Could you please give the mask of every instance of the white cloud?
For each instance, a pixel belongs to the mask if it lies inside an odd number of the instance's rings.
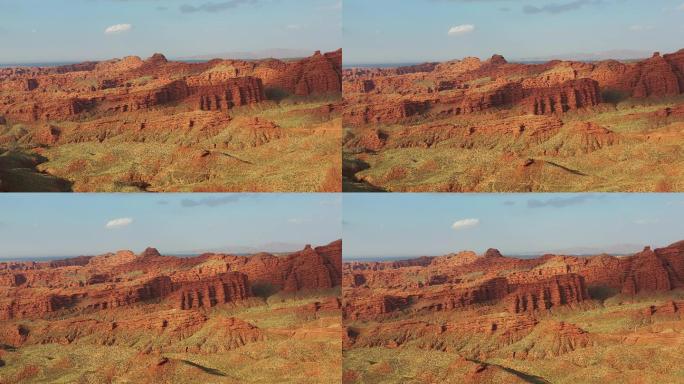
[[[654,27],[653,26],[643,25],[633,25],[629,27],[629,30],[634,31],[646,31],[654,29]]]
[[[467,34],[472,32],[475,30],[475,26],[471,24],[462,24],[464,25],[459,25],[451,27],[448,32],[449,37],[450,36],[459,36]]]
[[[133,219],[131,218],[119,218],[108,221],[105,226],[108,229],[115,229],[124,227],[129,225],[133,223]]]
[[[132,25],[130,24],[117,24],[115,25],[109,26],[109,27],[105,29],[104,33],[107,34],[117,34],[126,32],[132,29]]]
[[[302,26],[298,24],[290,24],[285,26],[285,28],[289,30],[301,30],[302,28]]]
[[[473,218],[468,218],[466,219],[458,220],[453,223],[452,225],[452,229],[457,230],[459,230],[474,227],[478,225],[479,225],[480,221],[479,219]]]
[[[294,224],[300,224],[304,222],[304,220],[299,218],[292,218],[288,219],[288,222]]]
[[[679,5],[676,9],[682,11],[684,11],[684,3],[683,3]]]

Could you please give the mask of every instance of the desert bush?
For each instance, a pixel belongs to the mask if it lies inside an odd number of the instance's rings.
[[[83,172],[87,168],[88,164],[88,163],[85,159],[77,159],[70,162],[66,169],[66,172],[70,174],[74,174]]]
[[[16,382],[22,382],[29,379],[36,377],[39,373],[41,369],[37,366],[33,365],[26,365],[22,370],[17,373],[16,378]]]
[[[252,286],[252,291],[255,296],[260,297],[266,299],[270,296],[274,294],[278,291],[278,287],[274,286],[272,283],[265,281],[257,281]]]
[[[389,181],[400,180],[406,177],[408,173],[406,169],[406,168],[399,166],[395,166],[390,169],[385,175],[385,180],[389,182]]]

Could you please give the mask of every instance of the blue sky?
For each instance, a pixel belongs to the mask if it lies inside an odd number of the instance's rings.
[[[663,246],[684,239],[682,220],[684,216],[684,196],[675,194],[345,194],[343,201],[344,258],[438,255],[465,250],[482,252],[488,248],[498,248],[505,254],[523,255],[548,251],[579,251],[583,254],[589,252],[609,251],[626,248],[640,250],[644,245]]]
[[[130,249],[139,252],[149,246],[157,247],[162,253],[197,252],[219,248],[241,249],[247,247],[257,250],[284,247],[297,249],[305,244],[322,245],[341,237],[341,197],[333,194],[192,194],[0,194],[0,258],[91,255],[124,249]]]
[[[496,52],[512,59],[534,58],[579,53],[597,53],[616,50],[659,51],[668,52],[684,48],[684,0],[405,0],[345,0],[343,13],[345,64],[439,61],[472,56],[487,58]]]
[[[276,48],[280,49],[333,50],[341,47],[341,0],[97,0],[0,0],[0,63],[67,61],[94,59],[106,59],[131,55],[147,57],[158,51],[171,58],[207,54],[240,51],[256,51]],[[105,33],[112,26],[117,26]]]

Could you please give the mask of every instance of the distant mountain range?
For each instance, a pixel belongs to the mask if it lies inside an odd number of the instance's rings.
[[[533,63],[546,62],[554,60],[575,61],[583,61],[587,62],[600,61],[612,59],[626,61],[643,59],[651,57],[654,52],[638,50],[611,50],[595,53],[571,53],[543,56],[532,57],[512,58],[508,61],[519,63]],[[428,62],[441,62],[444,60],[415,60],[417,61],[379,63],[347,62],[342,63],[344,68],[390,68],[415,65]],[[490,57],[480,57],[481,60],[486,60]],[[464,58],[458,58],[459,61]]]
[[[272,242],[257,246],[229,246],[205,249],[200,249],[177,251],[166,251],[160,248],[161,254],[167,256],[195,256],[205,253],[221,253],[237,255],[249,255],[264,252],[275,254],[296,252],[305,248],[305,244],[282,242]],[[0,262],[19,261],[47,261],[65,259],[76,257],[81,255],[62,255],[58,256],[35,256],[13,257],[0,257]],[[88,256],[96,256],[105,252],[91,252],[82,254]],[[135,253],[140,252],[137,250],[133,250]]]
[[[292,49],[287,49],[275,48],[255,51],[234,51],[188,56],[172,57],[171,60],[188,61],[204,61],[214,59],[228,59],[251,60],[256,60],[272,58],[281,59],[290,59],[310,57],[316,50]],[[107,58],[91,59],[66,60],[56,61],[25,61],[0,63],[0,68],[7,67],[23,66],[50,67],[75,64],[90,61],[104,61],[109,59]]]
[[[561,60],[584,61],[599,61],[612,59],[619,60],[632,60],[648,58],[652,55],[652,52],[640,50],[611,50],[595,53],[569,53],[556,55],[522,58],[514,60],[516,61],[529,62],[542,61]]]
[[[618,256],[621,255],[629,255],[642,251],[645,245],[633,244],[615,244],[610,246],[598,247],[572,247],[560,249],[554,249],[546,251],[532,252],[528,254],[536,256],[544,254],[569,255],[579,256],[590,255],[595,255],[605,253]],[[653,244],[654,247],[660,247],[656,244]]]
[[[222,59],[256,60],[270,58],[286,59],[306,57],[312,55],[314,51],[299,49],[289,49],[275,48],[273,49],[269,49],[254,51],[247,51],[243,52],[237,51],[216,53],[200,55],[181,57],[177,58],[180,60],[199,60]]]
[[[295,252],[303,249],[306,244],[282,242],[270,242],[257,246],[228,246],[206,249],[198,249],[179,252],[174,252],[168,253],[174,255],[196,255],[204,253],[223,253],[243,255],[249,254],[253,254],[261,252],[276,253],[284,253]]]
[[[616,256],[630,255],[643,251],[644,245],[634,244],[615,244],[608,246],[586,247],[572,247],[539,251],[521,252],[512,252],[500,251],[504,256],[522,258],[535,258],[545,254],[550,254],[572,256],[591,256],[605,253]],[[417,258],[426,255],[406,255],[404,256],[370,256],[366,257],[354,256],[342,256],[347,261],[392,261]],[[662,245],[652,244],[653,248],[663,247]]]

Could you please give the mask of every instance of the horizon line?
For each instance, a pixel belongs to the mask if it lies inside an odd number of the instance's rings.
[[[465,59],[474,57],[484,62],[490,59],[491,57],[486,58],[474,56],[466,56],[462,57],[445,60],[429,60],[407,61],[368,62],[352,62],[348,63],[343,61],[343,67],[348,67],[361,66],[370,67],[376,65],[381,66],[385,65],[400,66],[404,65],[408,66],[420,64],[443,63],[451,61],[461,61]],[[517,58],[509,59],[504,57],[508,63],[519,63],[523,64],[528,63],[544,63],[554,61],[568,61],[583,62],[587,63],[613,60],[618,61],[631,61],[649,59],[648,55],[643,57],[633,58],[617,58],[595,59],[592,60],[588,59],[552,58],[553,57],[544,58]]]
[[[528,256],[541,256],[549,254],[568,256],[591,256],[603,254],[607,254],[616,256],[627,255],[639,252],[639,248],[643,249],[649,247],[653,249],[663,248],[684,240],[679,240],[672,242],[667,242],[667,244],[649,244],[641,245],[633,244],[615,245],[602,247],[582,246],[576,246],[575,248],[579,248],[596,249],[598,253],[574,253],[574,254],[559,252],[563,249],[540,251],[521,251],[507,252],[503,251],[499,248],[491,247],[488,249],[495,249],[505,256],[517,257]],[[457,254],[463,252],[473,252],[480,256],[485,253],[466,249],[452,252],[448,252],[435,255],[418,254],[412,255],[399,255],[391,256],[385,255],[383,256],[377,255],[357,256],[349,255],[345,255],[343,250],[343,259],[408,259],[426,257],[441,257],[453,254]],[[606,251],[602,252],[598,249],[605,248],[618,247],[616,246],[632,247],[635,249],[626,253],[618,253]],[[573,247],[565,247],[568,249],[574,248]]]
[[[138,55],[131,55],[103,58],[68,59],[58,60],[24,60],[11,62],[7,61],[0,62],[0,66],[26,66],[30,64],[53,64],[53,66],[95,62],[103,62],[113,60],[122,59],[128,57],[137,57],[144,60],[151,57],[155,54],[162,54],[170,61],[189,61],[206,62],[217,59],[228,60],[240,60],[249,61],[273,59],[294,59],[305,58],[314,55],[317,51],[323,53],[334,52],[344,48],[340,47],[329,51],[324,49],[301,49],[301,51],[309,51],[309,56],[275,56],[256,58],[251,58],[231,57],[221,56],[220,53],[197,54],[178,56],[166,56],[166,54],[159,52],[152,53],[152,55],[145,57]],[[245,51],[236,53],[245,53],[249,54],[256,53],[260,51],[267,51],[270,49],[265,49],[253,52]],[[207,58],[215,54],[217,57]],[[298,49],[282,49],[285,50],[300,50]],[[200,57],[208,57],[206,58],[198,58]]]
[[[221,253],[239,255],[251,255],[259,253],[290,253],[299,251],[305,249],[306,245],[311,245],[312,248],[328,245],[337,241],[341,241],[342,237],[319,244],[309,243],[305,243],[301,245],[291,244],[297,247],[297,250],[270,251],[260,250],[264,245],[257,246],[239,245],[233,246],[240,248],[252,248],[256,251],[246,253],[242,252],[216,251],[217,247],[213,247],[214,251],[210,249],[204,250],[193,250],[166,252],[159,252],[163,256],[183,257],[198,256],[207,253]],[[143,252],[148,248],[153,248],[159,250],[156,246],[148,246],[140,252],[124,248],[102,253],[92,252],[68,255],[40,256],[0,256],[0,263],[4,262],[19,261],[45,260],[52,260],[69,259],[81,257],[93,257],[123,251],[130,251],[137,255]],[[228,247],[218,247],[220,248],[226,248]]]

